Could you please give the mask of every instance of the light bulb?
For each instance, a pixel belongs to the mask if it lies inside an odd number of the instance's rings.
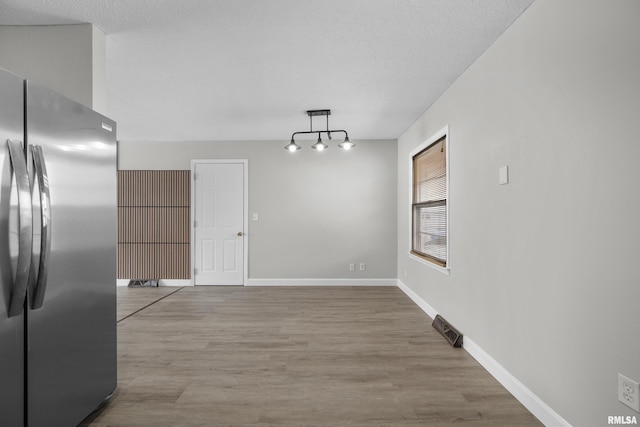
[[[341,148],[345,150],[349,150],[356,146],[355,145],[355,144],[351,142],[347,136],[343,142],[338,145]]]
[[[324,144],[320,137],[320,133],[318,136],[318,139],[316,143],[312,145],[311,149],[312,148],[318,151],[322,151],[328,147],[326,144]]]
[[[302,148],[294,142],[293,138],[292,138],[290,143],[285,146],[284,148],[291,152],[294,152]]]

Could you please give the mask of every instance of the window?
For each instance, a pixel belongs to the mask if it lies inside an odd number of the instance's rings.
[[[412,214],[413,218],[412,241],[412,253],[438,266],[447,267],[448,249],[447,204],[448,192],[447,185],[447,137],[446,133],[430,144],[412,157],[413,189]]]

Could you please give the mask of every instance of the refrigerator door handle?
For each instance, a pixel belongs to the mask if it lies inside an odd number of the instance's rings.
[[[51,242],[51,208],[49,184],[46,164],[41,146],[37,145],[31,145],[30,148],[33,160],[35,174],[37,179],[38,185],[41,215],[41,233],[40,252],[38,274],[35,285],[35,290],[31,296],[31,309],[37,309],[42,307],[46,290]]]
[[[16,183],[18,206],[18,255],[15,274],[15,279],[13,289],[11,293],[8,313],[9,317],[21,315],[23,311],[27,289],[31,264],[33,231],[32,228],[32,206],[29,177],[27,167],[22,141],[9,139],[7,142],[10,159]]]

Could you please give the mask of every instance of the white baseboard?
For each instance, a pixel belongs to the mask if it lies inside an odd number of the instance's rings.
[[[397,279],[248,279],[245,286],[397,286]],[[190,279],[161,279],[158,286],[176,286],[180,287],[193,285]],[[128,286],[130,279],[117,279],[117,286]]]
[[[181,287],[188,286],[192,286],[191,279],[161,279],[158,284],[158,286]],[[121,286],[128,286],[130,279],[117,279],[116,285],[120,287]]]
[[[397,279],[265,279],[253,278],[247,280],[246,286],[397,286]]]
[[[411,289],[399,280],[398,281],[398,287],[417,305],[432,319],[434,319],[438,313],[435,309],[420,297]]]
[[[570,427],[572,426],[529,389],[510,373],[471,339],[467,336],[463,336],[463,348],[475,359],[536,417],[547,427]]]
[[[468,336],[464,334],[463,341],[463,348],[475,359],[501,384],[536,417],[547,427],[572,427],[569,423],[516,378],[479,346]],[[432,319],[438,314],[436,310],[419,296],[411,289],[398,279],[398,287],[424,311]]]

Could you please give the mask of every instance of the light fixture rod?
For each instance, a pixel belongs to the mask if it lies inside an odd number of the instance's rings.
[[[307,110],[306,112],[309,117],[310,121],[310,130],[306,131],[294,132],[291,137],[292,141],[296,135],[301,134],[312,134],[317,133],[319,138],[322,133],[326,133],[330,140],[330,134],[334,132],[343,132],[348,139],[348,133],[344,130],[330,130],[329,127],[328,116],[332,114],[330,109],[322,109],[320,110]],[[313,116],[326,116],[326,130],[316,131],[313,130]]]
[[[309,130],[311,131],[304,131],[294,132],[291,137],[293,139],[296,135],[303,134],[316,134],[316,132],[319,136],[321,133],[327,133],[331,132],[332,133],[336,132],[340,132],[345,134],[345,137],[349,137],[347,131],[343,130],[327,130],[315,131]]]

